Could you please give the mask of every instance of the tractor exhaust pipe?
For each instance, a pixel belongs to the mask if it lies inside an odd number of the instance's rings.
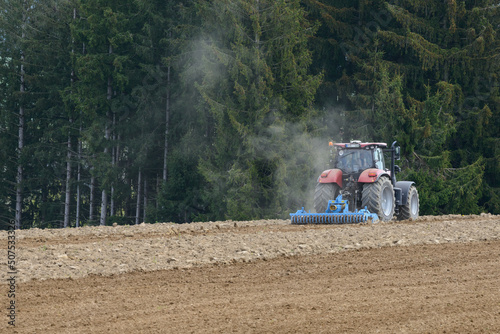
[[[396,146],[397,141],[394,141],[391,146],[391,181],[393,186],[395,186],[396,183],[395,168],[396,153],[396,149],[395,144]]]

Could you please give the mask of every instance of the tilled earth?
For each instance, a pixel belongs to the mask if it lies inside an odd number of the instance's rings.
[[[500,333],[500,216],[484,215],[477,216],[456,216],[422,217],[415,221],[349,225],[290,225],[289,221],[278,220],[181,224],[143,224],[136,226],[97,227],[57,230],[25,230],[16,232],[16,258],[18,265],[16,296],[17,313],[15,330],[20,333],[87,333],[91,332],[192,333],[288,333],[292,332],[311,333]],[[9,278],[5,255],[1,261],[3,283]],[[2,309],[7,308],[7,284],[0,298]],[[0,241],[7,249],[7,232],[0,232]],[[7,311],[0,329],[7,328]]]

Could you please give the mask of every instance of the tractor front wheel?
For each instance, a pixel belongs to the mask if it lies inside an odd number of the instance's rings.
[[[403,220],[414,219],[418,218],[419,214],[419,198],[417,189],[413,186],[411,186],[408,192],[407,202],[405,205],[401,205],[399,208],[398,220]]]
[[[362,208],[366,207],[371,213],[376,213],[381,221],[388,221],[392,219],[394,215],[395,206],[394,191],[391,181],[387,177],[382,177],[375,183],[364,184],[362,194]]]
[[[339,193],[340,188],[337,184],[333,183],[317,183],[315,190],[314,203],[314,207],[317,213],[325,213],[329,200],[335,200]]]

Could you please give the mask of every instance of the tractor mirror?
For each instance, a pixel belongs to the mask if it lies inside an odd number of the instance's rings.
[[[395,148],[395,158],[396,160],[400,160],[400,147],[398,146],[396,147]]]

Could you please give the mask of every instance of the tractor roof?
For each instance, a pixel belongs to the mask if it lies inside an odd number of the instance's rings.
[[[364,148],[368,146],[374,146],[384,148],[388,147],[386,143],[376,142],[371,142],[363,143],[359,141],[352,141],[349,143],[335,143],[331,142],[330,141],[329,146],[334,146],[342,148],[348,148],[346,149],[353,148]]]

